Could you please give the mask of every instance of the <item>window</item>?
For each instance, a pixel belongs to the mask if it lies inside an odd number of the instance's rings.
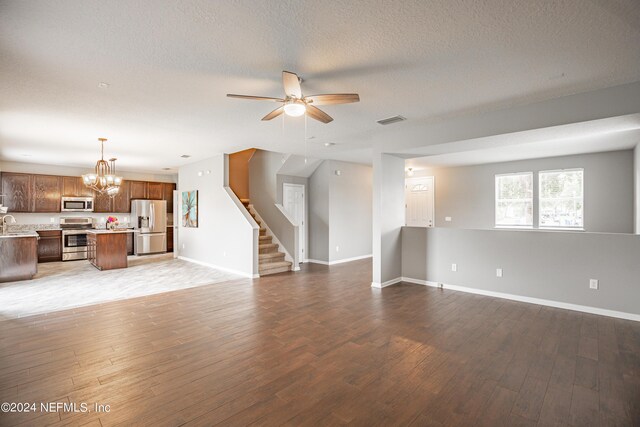
[[[539,171],[539,227],[550,228],[556,227],[561,228],[583,228],[583,217],[584,213],[583,198],[583,169],[574,169],[570,170],[548,171]]]
[[[525,173],[519,173],[500,175],[495,175],[495,223],[497,227],[533,227],[533,173],[527,172]]]

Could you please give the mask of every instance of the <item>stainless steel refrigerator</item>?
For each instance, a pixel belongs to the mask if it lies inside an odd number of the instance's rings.
[[[134,241],[134,253],[137,255],[160,253],[166,252],[167,248],[166,221],[166,201],[162,200],[131,200],[131,207],[132,223],[136,231]]]

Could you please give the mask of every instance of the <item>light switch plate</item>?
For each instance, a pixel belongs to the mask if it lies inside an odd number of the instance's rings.
[[[596,279],[590,279],[589,284],[590,289],[592,289],[597,290],[599,287],[599,281]]]
[[[497,268],[496,271],[496,276],[500,278],[503,277],[503,270],[501,268]]]
[[[452,220],[453,219],[449,216],[447,216],[446,218],[445,216],[445,221],[447,222],[451,222]]]
[[[453,272],[457,272],[457,264],[453,263],[452,265],[451,263],[451,271]]]

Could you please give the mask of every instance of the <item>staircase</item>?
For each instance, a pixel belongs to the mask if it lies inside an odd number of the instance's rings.
[[[259,232],[259,275],[262,276],[284,272],[291,271],[292,263],[284,260],[285,256],[284,252],[279,252],[279,245],[272,242],[272,236],[267,235],[267,231],[255,214],[249,207],[250,201],[247,199],[239,199],[260,227]]]

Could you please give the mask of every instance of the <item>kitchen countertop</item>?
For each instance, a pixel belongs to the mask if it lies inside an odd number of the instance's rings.
[[[139,232],[137,230],[129,229],[110,230],[104,229],[88,229],[86,234],[118,234],[131,233],[135,233]]]
[[[35,231],[58,231],[63,230],[56,224],[8,224],[8,228],[9,232]]]
[[[9,231],[5,234],[6,233],[0,233],[0,238],[17,238],[32,237],[39,238],[39,236],[37,232],[33,231]]]

